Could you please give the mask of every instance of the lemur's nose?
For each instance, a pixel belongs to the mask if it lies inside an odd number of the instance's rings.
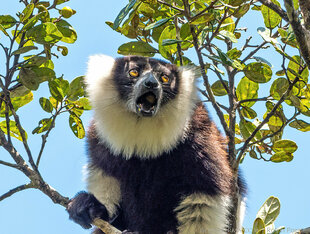
[[[159,83],[157,79],[156,79],[152,73],[153,72],[150,72],[145,79],[143,83],[144,86],[149,89],[157,89],[159,87]]]

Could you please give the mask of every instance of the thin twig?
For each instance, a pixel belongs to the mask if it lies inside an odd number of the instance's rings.
[[[255,101],[254,102],[258,101],[262,101],[275,100],[270,96],[266,97],[258,98],[248,99],[241,100],[237,103],[238,107],[243,103],[247,102],[251,102]]]
[[[17,169],[21,168],[16,164],[14,164],[0,160],[0,164],[10,167]]]
[[[21,191],[24,190],[31,188],[33,188],[35,187],[31,184],[33,183],[28,183],[30,184],[25,184],[12,189],[0,196],[0,201],[4,200],[4,199],[9,197],[16,193]]]

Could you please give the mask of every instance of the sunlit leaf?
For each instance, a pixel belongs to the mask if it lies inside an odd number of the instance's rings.
[[[241,112],[242,116],[249,119],[253,119],[257,117],[257,114],[253,109],[249,108],[251,107],[243,106],[240,112]]]
[[[138,55],[150,57],[153,57],[157,51],[156,49],[147,43],[142,41],[135,41],[133,42],[125,43],[119,47],[117,52],[120,54],[125,55]]]
[[[281,16],[280,16],[274,11],[267,6],[263,5],[262,6],[261,11],[264,19],[264,23],[266,27],[272,29],[276,27],[281,21],[282,20]],[[281,7],[280,3],[276,0],[271,0],[272,3],[280,7]]]
[[[133,7],[137,1],[138,0],[130,0],[130,1],[120,12],[116,18],[114,22],[113,28],[114,30],[118,28],[119,27],[121,23],[128,14]]]
[[[266,234],[264,221],[260,218],[256,218],[254,222],[253,227],[252,234]]]
[[[9,15],[0,15],[0,24],[6,29],[13,27],[17,22],[15,18]]]
[[[276,163],[285,162],[289,162],[293,160],[293,154],[288,152],[282,151],[278,151],[280,152],[277,152],[270,157],[270,159],[271,161]]]
[[[50,22],[46,22],[36,26],[30,29],[26,32],[26,36],[36,42],[40,44],[44,44],[55,43],[61,40],[63,37],[62,33],[57,29],[56,25]]]
[[[284,151],[289,153],[293,153],[297,150],[298,146],[297,145],[294,141],[288,140],[279,140],[275,142],[272,148],[275,152],[277,152]]]
[[[30,5],[29,3],[23,11],[22,14],[21,21],[24,22],[30,17],[32,13],[34,8],[34,4],[32,3],[30,3]]]
[[[22,47],[18,49],[11,53],[14,55],[18,54],[22,54],[28,52],[32,50],[35,50],[39,48],[35,46],[24,46],[26,47]]]
[[[69,86],[69,90],[67,96],[68,94],[68,99],[72,101],[76,101],[79,97],[83,97],[84,96],[83,79],[84,78],[83,76],[79,76],[72,81],[71,82]]]
[[[56,22],[57,29],[61,32],[62,36],[61,41],[65,42],[66,43],[74,43],[77,39],[77,34],[73,27],[66,21],[64,20],[60,20]]]
[[[171,18],[166,18],[162,19],[153,23],[150,24],[144,28],[144,30],[148,30],[156,28],[161,26],[165,24],[171,20]]]
[[[49,130],[52,126],[52,118],[45,118],[39,121],[38,127],[35,128],[32,132],[32,134],[38,134]]]
[[[22,137],[18,128],[15,121],[10,120],[9,123],[9,129],[10,133],[9,131],[10,136],[15,138],[21,141],[23,141]],[[6,121],[2,121],[1,123],[0,121],[0,127],[2,131],[6,134],[8,134],[7,124]],[[25,131],[25,136],[27,140],[27,134]]]
[[[265,226],[271,225],[276,219],[278,216],[280,212],[280,202],[278,198],[271,196],[266,200],[259,210],[256,217],[259,218],[261,218],[264,222]]]
[[[272,75],[272,71],[270,67],[267,64],[258,62],[253,62],[255,63],[251,63],[245,66],[244,71],[246,77],[255,82],[260,83],[265,83],[269,81],[271,79]]]
[[[79,138],[80,139],[84,138],[85,136],[85,130],[81,120],[79,117],[74,115],[75,114],[71,114],[69,118],[69,124],[71,129],[75,136]]]
[[[254,82],[250,80],[246,77],[243,77],[239,83],[236,90],[236,94],[239,101],[249,99],[254,99],[258,98],[258,91],[259,87],[258,83]],[[248,102],[243,102],[241,105],[243,106],[250,107],[254,105],[255,103],[255,101],[252,101]]]
[[[53,111],[53,106],[50,101],[50,100],[43,97],[42,96],[39,100],[39,102],[43,110],[50,113]]]
[[[211,88],[214,95],[217,96],[223,96],[227,94],[227,92],[222,83],[219,79],[217,82],[216,80],[216,82],[212,84]],[[223,81],[225,84],[228,89],[228,83],[227,81]]]
[[[298,119],[295,120],[290,123],[289,122],[289,126],[298,130],[304,132],[310,131],[310,124],[306,122],[303,120],[296,120]]]

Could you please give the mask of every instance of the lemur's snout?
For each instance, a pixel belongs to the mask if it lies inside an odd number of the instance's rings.
[[[153,72],[151,72],[147,74],[145,79],[143,83],[143,86],[148,89],[158,89],[159,87],[159,82],[154,76],[152,73]]]
[[[139,94],[137,99],[136,100],[136,109],[137,113],[145,117],[149,117],[153,116],[158,108],[160,92],[160,85],[159,81],[155,78],[151,71],[150,73],[145,74],[143,80],[140,85]]]

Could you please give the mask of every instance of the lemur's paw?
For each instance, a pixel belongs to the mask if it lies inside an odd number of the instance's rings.
[[[104,205],[101,204],[93,195],[83,191],[79,193],[74,197],[74,198],[70,200],[67,210],[69,214],[69,218],[71,219],[82,226],[82,227],[86,229],[91,228],[91,224],[94,219],[96,218],[100,218],[104,220],[108,220],[109,218],[108,213]]]

